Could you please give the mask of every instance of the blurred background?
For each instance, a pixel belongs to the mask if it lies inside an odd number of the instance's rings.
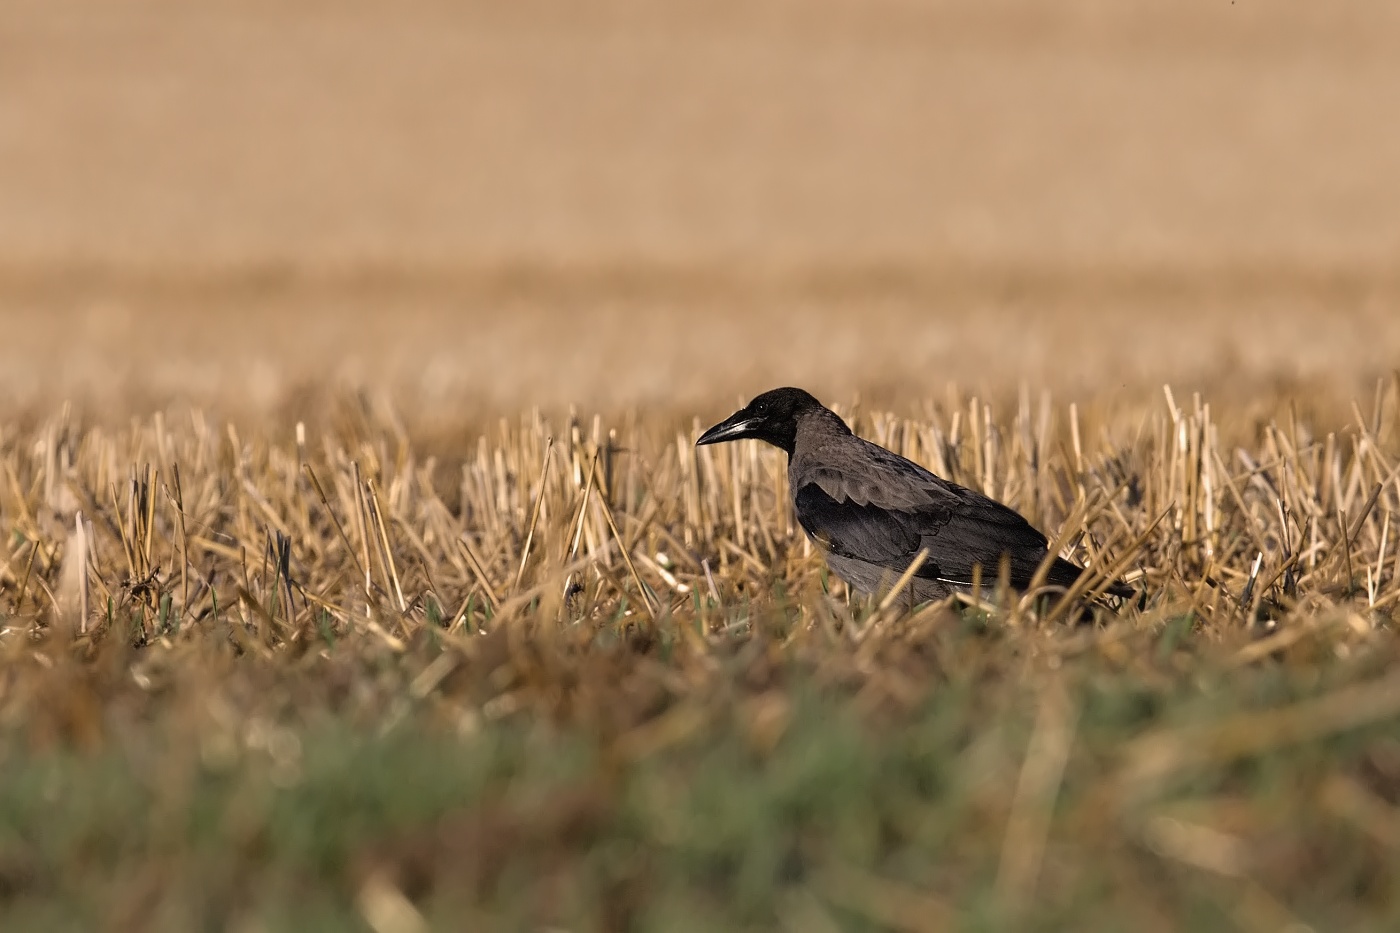
[[[64,398],[118,412],[174,401],[273,411],[323,389],[362,386],[391,393],[415,412],[512,409],[536,404],[679,409],[796,382],[827,396],[940,394],[949,381],[993,393],[1025,383],[1072,392],[1329,381],[1364,387],[1400,363],[1400,11],[1394,0],[1197,3],[1101,0],[711,0],[401,4],[6,0],[0,32],[0,382],[10,407],[48,406]]]

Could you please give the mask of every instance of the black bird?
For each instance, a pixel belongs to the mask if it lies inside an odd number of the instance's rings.
[[[697,446],[756,437],[785,451],[789,458],[789,480],[799,524],[822,549],[833,572],[856,590],[875,594],[899,578],[923,549],[928,554],[908,585],[909,598],[915,603],[944,598],[954,591],[971,589],[975,564],[989,587],[997,580],[1003,558],[1009,562],[1011,587],[1024,591],[1047,553],[1047,538],[1014,510],[977,492],[942,479],[904,457],[856,436],[841,418],[804,390],[788,387],[768,391],[698,437]],[[1056,556],[1045,581],[1048,586],[1070,587],[1084,571],[1079,566]],[[1106,592],[1127,598],[1135,594],[1125,584],[1114,582]]]

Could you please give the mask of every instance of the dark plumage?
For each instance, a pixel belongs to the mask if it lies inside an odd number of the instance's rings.
[[[975,564],[989,587],[995,584],[1003,557],[1009,562],[1011,587],[1024,590],[1047,553],[1047,539],[1017,512],[975,491],[940,478],[911,461],[853,434],[842,419],[801,388],[779,388],[757,396],[750,404],[700,435],[697,446],[751,437],[773,444],[789,454],[789,477],[797,518],[809,537],[822,547],[832,571],[854,589],[873,594],[895,582],[923,548],[928,555],[908,586],[911,600],[918,602],[943,598],[953,591],[970,589]],[[1046,585],[1069,588],[1084,570],[1057,556],[1049,570]],[[1127,586],[1115,582],[1107,591],[1120,597],[1134,595]]]

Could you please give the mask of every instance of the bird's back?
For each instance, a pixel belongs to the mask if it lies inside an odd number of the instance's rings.
[[[1025,587],[1046,555],[1047,539],[1017,512],[973,490],[942,479],[916,463],[834,425],[820,423],[800,432],[788,468],[797,516],[807,533],[828,550],[833,568],[840,576],[900,575],[923,549],[928,553],[917,577],[952,588],[970,586],[976,565],[980,565],[983,579],[995,579],[1003,559],[1009,561],[1012,586]],[[1079,576],[1080,569],[1059,559],[1052,567],[1047,583],[1066,586]],[[847,580],[862,589],[870,589],[867,579]]]

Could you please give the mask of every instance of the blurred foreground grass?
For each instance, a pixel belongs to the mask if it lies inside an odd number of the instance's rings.
[[[1167,396],[1160,408],[1059,409],[1050,399],[1001,412],[968,398],[934,402],[914,421],[855,412],[860,431],[1018,506],[1085,563],[1124,571],[1146,593],[1142,605],[1097,608],[1091,624],[1065,625],[1052,604],[997,593],[902,614],[849,599],[802,540],[788,513],[781,456],[754,446],[696,452],[693,426],[639,419],[548,424],[535,414],[484,430],[476,444],[434,447],[387,413],[350,401],[328,421],[255,436],[174,413],[113,432],[63,417],[3,431],[0,524],[6,545],[0,600],[0,916],[5,930],[630,929],[1392,930],[1400,924],[1400,682],[1396,386],[1383,384],[1365,404],[1278,401],[1268,421]]]
[[[534,644],[560,670],[531,684],[532,702],[477,704],[482,685],[506,678],[505,635],[445,655],[430,635],[402,656],[345,645],[293,663],[243,658],[217,645],[135,654],[117,648],[87,665],[60,661],[43,676],[46,700],[6,732],[0,802],[0,883],[7,929],[660,929],[1304,929],[1391,930],[1400,918],[1396,865],[1400,836],[1400,684],[1392,635],[1339,661],[1336,632],[1319,625],[1285,651],[1246,666],[1180,621],[1154,632],[1122,623],[1103,630],[1045,635],[942,616],[853,657],[764,635],[705,653],[707,675],[689,677],[666,630],[650,645]],[[440,657],[461,659],[430,697],[414,685]],[[111,718],[114,704],[133,718],[106,735],[88,716]]]

